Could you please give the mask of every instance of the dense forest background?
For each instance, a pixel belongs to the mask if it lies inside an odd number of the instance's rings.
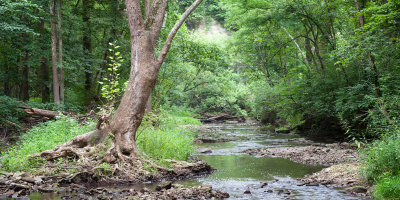
[[[189,19],[186,26],[180,30],[169,55],[161,70],[159,80],[152,96],[153,110],[177,106],[189,108],[199,113],[220,112],[251,117],[273,125],[289,128],[298,127],[316,132],[320,130],[351,134],[358,137],[378,137],[396,122],[399,111],[398,97],[399,89],[399,3],[395,1],[332,1],[328,0],[314,1],[307,0],[285,1],[210,1],[203,3]],[[110,91],[115,99],[122,94],[128,75],[130,63],[129,34],[123,2],[115,1],[16,1],[2,0],[1,4],[0,63],[0,90],[2,105],[2,117],[17,124],[18,114],[12,117],[9,104],[17,100],[32,103],[37,107],[52,109],[64,109],[76,112],[85,112],[96,109],[99,105],[106,104]],[[190,1],[180,0],[169,6],[162,35],[164,39],[180,14],[190,5]],[[224,26],[227,32],[211,32]],[[7,126],[4,121],[1,126]]]
[[[341,138],[353,140],[360,146],[377,138],[371,145],[372,153],[366,155],[367,164],[375,163],[366,174],[373,184],[394,176],[399,181],[400,164],[398,117],[400,113],[400,1],[393,0],[206,0],[190,17],[180,30],[160,71],[158,81],[149,102],[148,111],[156,115],[167,110],[191,111],[199,114],[210,113],[225,113],[244,116],[258,120],[273,129],[287,129],[296,130],[318,136],[329,134]],[[101,112],[116,108],[127,84],[130,67],[130,36],[124,2],[107,0],[98,1],[90,0],[63,1],[59,0],[0,0],[0,130],[2,139],[26,130],[22,117],[27,115],[18,106],[24,106],[82,114],[92,111]],[[158,52],[175,22],[190,4],[192,0],[178,0],[170,3],[156,51]]]

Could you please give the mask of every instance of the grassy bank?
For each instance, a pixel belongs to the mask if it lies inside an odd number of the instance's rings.
[[[192,117],[193,113],[182,111],[162,111],[159,115],[147,117],[139,129],[137,136],[137,143],[140,149],[157,161],[164,159],[186,160],[193,151],[192,145],[194,136],[190,130],[179,128],[180,125],[189,124],[200,124],[200,121]],[[1,153],[0,162],[3,170],[10,171],[28,171],[41,164],[44,161],[40,159],[32,160],[28,160],[29,155],[53,148],[68,141],[74,137],[90,131],[94,129],[95,123],[91,122],[84,124],[79,124],[77,120],[72,118],[63,116],[54,121],[49,121],[36,126],[21,136],[17,144],[7,151]]]
[[[1,153],[1,164],[3,165],[3,169],[7,171],[28,171],[41,163],[41,160],[28,160],[28,156],[35,153],[38,153],[45,150],[52,149],[56,146],[64,143],[76,136],[83,134],[94,129],[95,123],[91,122],[81,125],[80,125],[76,119],[63,116],[56,120],[42,123],[34,127],[20,137],[16,145],[9,150]]]

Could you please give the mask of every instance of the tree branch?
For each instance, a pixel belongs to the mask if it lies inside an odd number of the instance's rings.
[[[139,0],[126,0],[125,2],[127,10],[129,24],[131,24],[132,25],[128,27],[135,27],[135,30],[131,30],[132,33],[134,33],[141,29],[143,29],[143,21],[141,9]],[[137,34],[131,34],[131,36],[135,35]]]
[[[295,39],[287,30],[284,26],[281,26],[287,34],[292,40],[296,46],[299,52],[303,58],[305,63],[307,66],[308,67],[309,67],[309,63],[306,57],[301,48]]]
[[[145,12],[144,10],[145,16],[146,20],[147,19],[149,15],[150,12],[151,0],[144,0],[144,6]]]
[[[196,0],[183,14],[179,20],[176,23],[172,29],[159,55],[158,60],[159,65],[161,65],[163,62],[171,46],[173,40],[177,32],[186,19],[198,6],[202,1],[203,0]]]
[[[161,29],[165,16],[166,9],[168,4],[168,0],[154,0],[149,11],[148,17],[146,20],[145,24],[145,28],[150,30],[153,34],[153,44],[154,46],[159,36]]]

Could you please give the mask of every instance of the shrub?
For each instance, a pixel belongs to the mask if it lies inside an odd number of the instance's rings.
[[[29,155],[53,148],[58,145],[62,144],[70,140],[75,136],[80,135],[89,131],[93,129],[95,124],[92,121],[82,126],[78,123],[76,119],[64,116],[60,116],[56,121],[50,121],[42,123],[34,127],[25,134],[21,136],[16,146],[14,146],[8,151],[2,153],[1,156],[0,161],[3,166],[4,170],[11,171],[30,170],[41,162],[37,160],[28,160]]]
[[[400,130],[398,129],[393,132],[389,132],[379,140],[375,141],[369,148],[365,149],[362,153],[362,159],[366,167],[363,170],[365,176],[370,183],[377,183],[382,179],[386,177],[399,175],[400,169]]]
[[[137,135],[137,146],[148,155],[157,160],[167,159],[186,160],[190,156],[193,151],[193,145],[194,135],[192,131],[179,126],[179,125],[192,124],[201,124],[199,120],[192,118],[193,114],[187,111],[180,109],[176,109],[168,112],[163,110],[158,117],[160,119],[151,119],[154,120],[159,120],[160,124],[156,127],[155,127],[148,123],[143,123],[139,129]]]
[[[14,98],[13,98],[6,96],[0,96],[0,111],[1,109],[0,116],[0,128],[4,127],[9,126],[8,124],[3,121],[3,120],[7,120],[14,123],[18,123],[18,119],[24,116],[26,116],[26,114],[23,110],[18,108],[18,106],[22,105],[22,102]]]

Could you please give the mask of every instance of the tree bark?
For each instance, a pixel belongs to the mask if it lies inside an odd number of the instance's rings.
[[[29,66],[27,62],[28,62],[28,58],[29,54],[27,50],[26,49],[25,54],[23,57],[22,78],[23,78],[22,81],[20,91],[20,95],[22,100],[25,101],[29,101]]]
[[[51,44],[52,64],[52,73],[53,93],[53,100],[55,104],[59,104],[60,102],[59,82],[58,78],[57,61],[57,32],[56,23],[54,19],[55,17],[55,0],[50,0],[50,14],[51,20],[50,18],[52,40]]]

